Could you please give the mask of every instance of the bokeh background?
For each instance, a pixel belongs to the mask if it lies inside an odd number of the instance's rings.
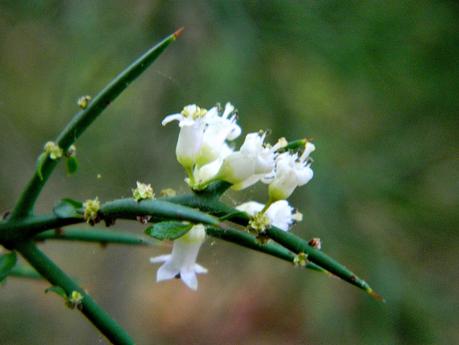
[[[178,131],[175,125],[161,128],[160,119],[192,102],[209,108],[217,102],[232,101],[239,110],[244,132],[269,129],[271,142],[283,135],[290,139],[308,137],[316,142],[313,182],[295,192],[290,201],[304,213],[304,221],[292,231],[306,238],[321,237],[326,252],[343,262],[368,281],[387,299],[387,304],[376,303],[359,290],[336,279],[298,269],[270,257],[209,239],[201,251],[199,261],[210,270],[208,275],[199,277],[199,291],[193,293],[178,281],[155,284],[156,267],[149,264],[148,257],[168,252],[168,245],[148,248],[48,242],[41,247],[74,277],[142,344],[459,344],[458,211],[458,127],[459,57],[458,4],[452,1],[144,1],[0,1],[0,210],[11,208],[31,173],[43,143],[55,136],[77,110],[76,101],[83,94],[95,95],[112,77],[157,40],[184,25],[184,35],[98,119],[77,143],[80,169],[76,176],[67,177],[62,167],[55,172],[39,202],[38,209],[46,213],[60,197],[111,199],[128,195],[136,180],[152,183],[157,190],[170,186],[184,193],[183,173],[173,153]],[[58,296],[43,293],[47,283],[10,278],[0,289],[0,344],[103,344],[107,341],[77,312],[67,310]],[[228,197],[229,204],[250,199],[266,201],[266,188],[260,186]],[[118,222],[116,228],[142,233],[142,225]]]

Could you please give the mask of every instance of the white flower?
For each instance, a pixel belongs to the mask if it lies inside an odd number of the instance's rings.
[[[275,149],[267,147],[263,144],[265,136],[265,133],[249,133],[246,137],[244,142],[239,151],[231,153],[224,160],[219,175],[220,178],[233,184],[232,188],[238,190],[246,188],[261,180],[266,175],[271,174],[274,167]]]
[[[298,213],[289,204],[286,200],[280,200],[271,204],[265,212],[264,214],[268,217],[271,225],[277,227],[282,230],[288,231],[291,226],[298,220]],[[250,201],[240,205],[235,208],[248,214],[248,215],[253,216],[260,212],[264,209],[265,205],[254,201]]]
[[[177,120],[181,129],[179,135],[176,150],[177,159],[182,166],[191,174],[195,166],[199,168],[220,158],[227,149],[226,141],[236,139],[242,131],[236,122],[236,116],[234,113],[234,107],[229,103],[227,103],[223,112],[220,117],[218,107],[213,107],[208,111],[195,105],[189,105],[185,107],[181,113],[169,115],[161,123],[165,125],[172,121]]]
[[[180,132],[179,135],[176,148],[176,155],[179,162],[187,171],[191,171],[201,148],[204,134],[204,130],[206,126],[204,119],[207,111],[193,104],[191,105],[185,106],[181,113],[174,114],[166,116],[162,122],[163,126],[175,120],[179,121]]]
[[[235,139],[240,135],[241,131],[240,127],[236,124],[236,116],[234,113],[234,107],[231,103],[227,103],[222,115],[219,116],[218,108],[214,107],[208,111],[205,117],[206,128],[205,129],[201,147],[196,163],[200,166],[204,165],[217,159],[221,156],[221,152],[227,146],[226,141],[230,141]]]
[[[292,194],[296,187],[301,186],[309,182],[313,176],[313,172],[310,166],[309,154],[315,150],[315,146],[311,143],[308,142],[305,146],[304,152],[299,158],[297,154],[292,154],[288,152],[280,154],[276,159],[276,164],[273,178],[269,181],[269,192],[270,200],[274,201],[276,200],[287,199]]]
[[[220,156],[213,161],[200,167],[196,166],[193,172],[193,176],[194,180],[197,185],[204,185],[214,179],[218,174],[225,158],[230,155],[234,151],[226,144],[224,144],[220,151]]]
[[[171,279],[178,277],[190,288],[197,291],[198,285],[196,274],[200,274],[207,273],[207,269],[196,263],[196,260],[201,246],[205,239],[206,233],[205,228],[201,223],[192,227],[192,229],[185,235],[174,241],[172,252],[171,254],[150,258],[150,263],[164,263],[157,271],[157,282]]]

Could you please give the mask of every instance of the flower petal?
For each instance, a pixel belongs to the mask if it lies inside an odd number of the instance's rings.
[[[162,122],[162,126],[164,126],[171,122],[176,120],[178,121],[182,121],[183,119],[183,115],[179,113],[175,113],[177,114],[172,114],[165,117]]]
[[[158,282],[175,278],[180,272],[181,271],[177,268],[173,266],[168,262],[166,262],[158,269],[157,274],[157,282]]]
[[[150,259],[150,263],[161,263],[165,262],[170,259],[171,255],[169,254],[165,254],[167,255],[163,255],[155,257],[151,257]]]
[[[194,266],[194,269],[195,273],[200,274],[204,274],[208,273],[208,270],[204,267],[196,263]]]
[[[182,270],[180,273],[181,279],[189,288],[193,290],[197,290],[198,286],[198,282],[195,271],[194,270],[190,270],[186,269],[188,270]]]

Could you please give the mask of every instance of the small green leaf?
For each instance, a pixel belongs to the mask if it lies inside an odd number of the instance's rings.
[[[77,171],[78,167],[78,161],[76,157],[75,156],[71,156],[70,158],[69,156],[66,162],[67,173],[70,175],[74,174]]]
[[[0,256],[0,282],[6,278],[11,270],[15,266],[17,258],[16,257],[16,253],[14,252],[10,252]]]
[[[42,179],[43,181],[42,168],[42,167],[48,156],[48,154],[44,152],[40,154],[37,160],[36,167],[37,174],[41,181]]]
[[[53,292],[65,299],[67,302],[68,297],[65,291],[62,287],[58,286],[52,286],[46,289],[45,288],[45,293],[52,292]]]
[[[67,199],[63,199],[54,207],[53,211],[56,216],[60,218],[78,217],[82,217],[81,210],[83,206],[81,202],[66,198]]]
[[[147,228],[145,231],[146,234],[156,239],[161,240],[174,240],[186,234],[193,226],[193,224],[176,221],[167,221],[163,222],[157,223]]]

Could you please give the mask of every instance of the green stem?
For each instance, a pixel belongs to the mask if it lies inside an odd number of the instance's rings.
[[[168,219],[177,220],[184,220],[199,223],[217,225],[220,223],[219,219],[195,209],[181,205],[179,205],[163,200],[145,200],[138,202],[132,199],[129,198],[125,199],[120,199],[108,202],[103,205],[100,210],[100,213],[103,218],[114,219],[118,218],[131,219],[135,219],[140,215],[151,215],[151,221]]]
[[[122,219],[135,219],[139,216],[151,216],[151,221],[174,220],[182,220],[197,223],[216,225],[220,225],[220,220],[213,216],[192,208],[176,204],[163,200],[145,200],[138,202],[132,199],[125,198],[112,201],[103,204],[99,212],[102,218],[107,220]],[[0,243],[11,243],[28,239],[44,231],[63,227],[67,225],[75,224],[84,222],[84,218],[77,218],[72,216],[64,217],[51,214],[52,215],[29,216],[23,219],[9,219],[0,223]]]
[[[0,242],[6,243],[15,241],[28,239],[34,236],[38,233],[51,229],[55,229],[69,225],[85,222],[82,218],[69,217],[67,218],[60,218],[53,214],[48,215],[28,216],[26,218],[18,219],[9,219],[6,221],[0,222]]]
[[[267,236],[286,248],[297,254],[303,252],[308,255],[308,260],[314,263],[324,269],[346,281],[364,290],[372,297],[378,300],[385,300],[373,290],[366,281],[360,278],[347,268],[321,251],[314,248],[306,241],[289,232],[283,231],[275,227],[271,227],[266,232]],[[170,202],[176,203],[190,207],[194,207],[218,216],[223,216],[229,214],[236,215],[229,220],[240,225],[246,226],[249,220],[249,216],[216,200],[209,200],[204,198],[200,198],[196,195],[182,195],[166,199]]]
[[[254,236],[242,231],[227,228],[223,230],[222,229],[210,226],[206,228],[207,235],[217,238],[248,248],[273,256],[288,262],[293,263],[295,258],[295,254],[274,242],[263,244],[259,243]],[[309,262],[305,267],[319,272],[326,272],[325,270],[313,263]]]
[[[16,248],[29,263],[45,278],[53,285],[62,287],[69,296],[73,291],[77,291],[83,296],[81,312],[114,344],[134,344],[134,342],[122,327],[115,321],[100,307],[96,303],[93,298],[80,287],[50,259],[42,252],[40,251],[32,241],[24,241],[16,244]]]
[[[87,128],[126,88],[154,62],[157,58],[177,37],[181,31],[181,29],[165,38],[145,53],[130,65],[110,82],[103,90],[98,93],[90,103],[87,108],[78,112],[63,130],[56,138],[56,142],[65,152]],[[36,170],[34,174],[21,195],[11,215],[12,220],[32,214],[35,203],[42,189],[59,161],[47,157],[41,168],[41,177]]]
[[[41,233],[34,237],[35,240],[60,240],[75,241],[94,242],[104,244],[114,244],[137,245],[152,245],[154,242],[143,236],[136,234],[113,230],[89,228],[84,229],[74,228],[69,229],[63,229],[59,231],[49,230]]]

